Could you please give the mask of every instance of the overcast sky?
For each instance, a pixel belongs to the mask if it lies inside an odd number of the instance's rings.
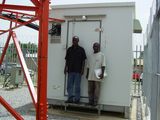
[[[153,0],[51,0],[51,4],[53,5],[62,4],[71,4],[86,3],[93,3],[108,2],[135,2],[136,4],[136,18],[139,19],[143,28],[143,33],[145,33],[146,27],[147,25],[150,12],[150,8],[152,4]],[[30,0],[7,0],[5,1],[9,4],[20,4],[31,5],[31,4]],[[143,35],[136,35],[139,36],[135,38],[135,44],[142,44],[142,38],[141,36]],[[29,32],[30,31],[29,29],[25,32]],[[2,26],[1,24],[0,27]],[[1,1],[3,0],[0,0]]]

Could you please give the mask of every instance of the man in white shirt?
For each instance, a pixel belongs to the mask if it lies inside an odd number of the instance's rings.
[[[100,51],[100,44],[98,43],[94,43],[93,46],[93,50],[94,52],[88,59],[87,73],[86,77],[88,80],[88,89],[89,101],[89,105],[91,105],[96,106],[98,102],[99,98],[100,90],[100,86],[101,82],[104,77],[104,73],[106,65],[105,58],[104,54],[101,52]],[[101,75],[100,73],[97,78],[95,71],[96,70],[99,69],[101,70]]]

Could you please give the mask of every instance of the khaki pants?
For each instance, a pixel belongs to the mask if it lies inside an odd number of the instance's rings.
[[[92,103],[96,103],[97,104],[99,99],[100,91],[100,82],[96,81],[88,81],[88,88],[89,102]]]

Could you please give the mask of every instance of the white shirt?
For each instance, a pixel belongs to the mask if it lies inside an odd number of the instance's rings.
[[[90,56],[89,56],[87,64],[88,69],[89,67],[89,71],[88,80],[91,81],[102,81],[96,77],[95,73],[95,69],[100,69],[103,65],[105,67],[106,66],[105,57],[103,53],[101,52],[97,52],[99,53],[94,53]]]

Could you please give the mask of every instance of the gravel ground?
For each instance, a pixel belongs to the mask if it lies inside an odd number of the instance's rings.
[[[14,109],[22,115],[25,120],[36,120],[35,116],[35,112],[32,110],[30,109],[33,109],[33,106],[29,92],[27,87],[18,88],[18,89],[7,90],[0,87],[0,94]],[[15,120],[15,117],[14,119],[7,110],[0,104],[0,120]],[[52,115],[54,114],[50,115],[49,113],[49,117],[48,120],[78,120],[78,119],[65,117],[57,115]]]

